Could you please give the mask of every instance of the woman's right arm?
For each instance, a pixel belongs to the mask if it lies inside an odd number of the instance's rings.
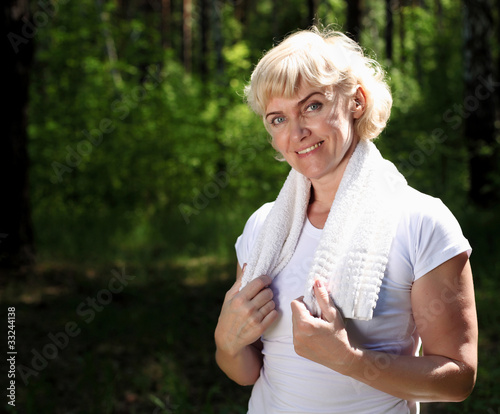
[[[233,380],[241,385],[252,385],[258,379],[262,365],[262,346],[260,338],[263,333],[276,319],[278,315],[273,299],[273,293],[269,286],[271,279],[264,275],[257,278],[248,284],[240,291],[241,282],[243,271],[238,263],[236,282],[226,294],[215,332],[216,354],[216,360],[220,368]]]

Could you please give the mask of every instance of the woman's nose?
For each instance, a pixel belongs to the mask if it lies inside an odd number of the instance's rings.
[[[302,141],[302,140],[310,135],[310,131],[309,129],[305,124],[304,120],[303,120],[299,118],[294,120],[293,120],[289,123],[290,127],[290,136],[291,140],[298,142]]]

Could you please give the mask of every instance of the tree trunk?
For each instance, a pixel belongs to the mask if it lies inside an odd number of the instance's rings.
[[[308,10],[308,25],[312,25],[315,23],[317,16],[317,12],[319,0],[307,0]]]
[[[36,28],[31,20],[28,0],[10,0],[4,2],[2,22],[3,26],[2,49],[1,53],[4,71],[2,85],[2,94],[4,101],[1,119],[1,124],[4,131],[1,135],[0,144],[0,176],[2,180],[2,201],[0,205],[0,267],[5,270],[19,269],[34,263],[35,255],[33,241],[33,233],[28,187],[28,178],[29,160],[27,148],[27,112],[29,85],[29,76],[34,53],[34,37],[36,33]]]
[[[235,14],[236,19],[244,26],[245,26],[248,19],[250,0],[238,0],[234,2]]]
[[[404,64],[406,61],[405,38],[405,0],[399,0],[399,15],[400,19],[399,24],[400,51],[400,63],[401,61],[403,72],[404,70]]]
[[[280,14],[281,4],[280,0],[272,0],[272,21],[271,19],[272,25],[272,31],[273,39],[278,39],[283,36],[280,29]]]
[[[121,91],[123,88],[123,81],[120,73],[117,67],[118,59],[115,43],[110,30],[110,24],[109,13],[104,10],[103,0],[97,0],[96,4],[99,12],[99,16],[102,27],[102,32],[105,42],[106,52],[111,68],[111,76],[116,91]]]
[[[393,56],[393,35],[394,27],[393,12],[392,8],[394,0],[386,0],[386,20],[385,37],[385,41],[386,59],[390,62],[392,62]]]
[[[190,73],[192,68],[192,0],[183,0],[183,59],[184,65],[186,72]]]
[[[211,23],[212,28],[213,42],[215,51],[216,59],[215,67],[216,73],[216,83],[221,86],[224,81],[224,73],[225,69],[223,53],[224,41],[222,30],[222,3],[218,0],[211,0],[212,8],[212,25]]]
[[[210,20],[209,11],[209,0],[200,0],[200,19],[199,17],[200,31],[201,38],[200,41],[201,45],[199,64],[199,70],[202,80],[204,81],[208,80],[209,70],[208,64],[209,54],[209,24]]]
[[[420,36],[416,36],[414,40],[415,44],[415,53],[413,54],[415,61],[414,67],[415,67],[416,78],[419,85],[423,84],[424,71],[423,70],[421,57],[422,55],[422,48]],[[422,6],[415,1],[412,7],[410,18],[413,20],[415,19],[415,8]],[[413,21],[411,24],[415,24]]]
[[[438,32],[441,33],[442,33],[443,27],[443,8],[441,0],[435,0],[435,7],[436,13],[438,20]]]
[[[361,8],[361,0],[347,0],[347,13],[346,34],[354,40],[359,42],[361,29],[361,19],[362,15]]]
[[[493,76],[493,65],[490,44],[492,30],[491,5],[489,0],[464,0],[464,75],[465,93],[463,113],[465,120],[465,134],[469,155],[470,190],[469,194],[471,199],[476,205],[486,207],[492,205],[499,200],[498,187],[495,174],[499,163],[499,149],[495,134],[495,103],[494,94],[498,92],[498,83]]]
[[[496,39],[497,45],[500,45],[500,0],[497,0],[496,2],[497,14],[496,12],[497,17],[496,28]],[[495,94],[496,106],[497,114],[496,119],[500,120],[500,88],[497,88]],[[494,71],[497,80],[500,79],[500,52],[497,48],[496,65],[496,70]]]
[[[171,4],[170,0],[161,0],[161,41],[163,49],[169,49],[172,47],[171,40],[171,32],[170,28],[171,22]]]

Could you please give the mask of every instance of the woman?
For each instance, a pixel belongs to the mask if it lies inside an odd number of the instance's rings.
[[[471,392],[475,382],[477,366],[477,325],[471,269],[468,260],[471,249],[454,217],[440,201],[411,189],[391,164],[383,159],[371,141],[381,133],[389,116],[392,99],[379,64],[365,57],[357,44],[342,34],[314,29],[290,36],[264,56],[254,70],[246,95],[251,108],[263,118],[274,147],[292,168],[276,202],[265,204],[251,216],[236,244],[238,263],[236,283],[226,294],[215,333],[217,363],[228,376],[241,385],[254,385],[249,404],[249,413],[416,413],[419,401],[463,401]]]

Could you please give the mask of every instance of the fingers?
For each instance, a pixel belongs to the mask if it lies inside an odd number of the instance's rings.
[[[226,296],[227,299],[232,299],[239,291],[241,286],[242,280],[241,278],[237,278],[236,282],[235,282],[231,288],[227,291]]]
[[[327,289],[325,285],[321,279],[317,279],[314,284],[314,290],[317,301],[319,306],[321,310],[321,315],[323,319],[330,322],[334,321],[338,316],[338,311],[333,302]]]
[[[313,316],[310,313],[307,307],[303,301],[303,296],[292,301],[290,305],[292,313],[292,322],[295,330],[298,325],[303,326],[303,323],[308,323]]]
[[[244,263],[242,268],[241,268],[239,263],[237,264],[236,281],[227,293],[226,296],[230,297],[231,298],[233,297],[240,291],[242,283],[243,277],[247,263]]]
[[[274,310],[275,310],[276,306],[275,302],[272,300],[268,300],[264,305],[259,308],[259,312],[265,317],[266,316]]]
[[[303,301],[303,296],[301,296],[291,302],[292,315],[297,315],[302,314],[305,312],[309,313],[308,309]]]
[[[257,283],[253,286],[249,286],[249,290],[245,292],[246,286],[234,299],[233,304],[240,312],[242,318],[240,324],[242,326],[246,326],[246,335],[252,342],[263,334],[275,321],[278,317],[278,313],[276,309],[276,304],[272,299],[274,294],[270,288],[264,286],[253,298],[249,299],[244,294],[252,296],[256,285],[260,287],[261,283]],[[266,282],[269,278],[263,278],[262,283]]]
[[[237,272],[236,281],[241,280],[244,274],[245,270],[247,264],[245,263],[244,262],[242,269],[239,264],[239,262],[237,268]]]
[[[247,299],[249,308],[254,315],[258,320],[259,324],[266,325],[267,321],[272,322],[277,315],[276,306],[275,302],[272,300],[274,295],[273,291],[269,288],[264,287],[261,291],[256,294],[252,299]],[[267,325],[263,328],[266,329]]]
[[[233,298],[239,291],[242,283],[242,279],[246,265],[246,262],[243,266],[243,268],[241,268],[239,262],[237,265],[236,278],[236,280],[232,287],[228,290],[226,294],[226,298]]]
[[[258,312],[257,317],[263,318],[275,308],[275,304],[273,300],[274,292],[268,287],[272,280],[270,277],[263,275],[250,282],[240,291],[236,290],[240,284],[238,281],[229,292],[229,298],[235,308],[246,309],[248,313]]]
[[[316,299],[323,315],[328,311],[331,305],[330,304],[330,299],[329,294],[324,284],[321,279],[317,279],[314,284],[314,290]]]
[[[271,301],[269,305],[265,305],[271,307],[272,305],[272,308],[264,317],[261,323],[262,328],[262,332],[263,332],[273,324],[278,317],[278,313],[276,309],[273,301]],[[262,313],[262,308],[261,311]]]
[[[272,280],[268,275],[263,275],[253,280],[244,287],[241,292],[245,297],[246,299],[250,300],[254,298],[258,293],[271,284]]]
[[[260,309],[273,299],[274,294],[272,290],[269,288],[265,288],[258,292],[257,294],[251,301],[256,308]]]

